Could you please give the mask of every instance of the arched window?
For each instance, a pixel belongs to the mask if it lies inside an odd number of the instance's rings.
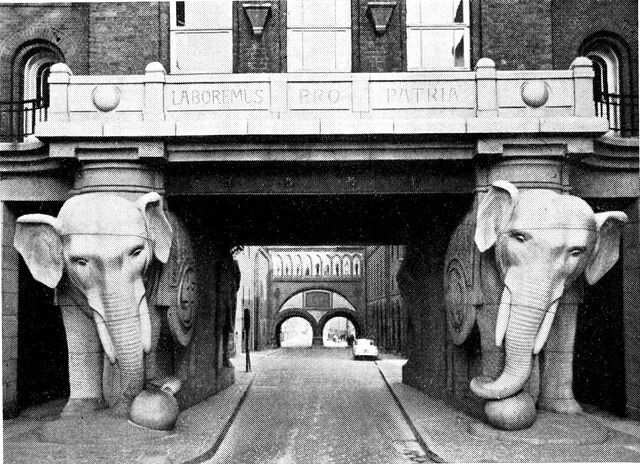
[[[334,256],[332,260],[332,269],[333,275],[340,275],[340,270],[341,268],[340,263],[340,259],[338,256]]]
[[[313,275],[316,276],[321,275],[321,268],[322,264],[321,259],[319,255],[313,254],[311,257],[313,265]]]
[[[344,256],[343,258],[342,265],[342,274],[345,275],[351,275],[351,261],[348,256]]]
[[[312,274],[312,270],[313,266],[311,256],[307,255],[305,258],[305,276],[311,276]]]
[[[27,43],[19,49],[13,59],[12,64],[11,84],[12,90],[9,115],[9,121],[2,121],[2,133],[9,129],[8,132],[15,136],[33,135],[36,123],[45,119],[46,115],[46,109],[49,104],[49,94],[48,79],[50,67],[57,62],[64,62],[64,57],[58,47],[47,41],[41,40],[36,40]]]
[[[299,255],[298,254],[295,258],[295,275],[297,276],[301,276],[302,274],[302,257]]]
[[[353,262],[353,270],[354,275],[359,276],[361,273],[361,264],[360,258],[359,256],[355,256]]]
[[[611,130],[625,137],[638,135],[638,106],[637,83],[634,84],[630,78],[629,55],[628,45],[621,37],[609,32],[600,32],[586,39],[581,48],[580,53],[592,60],[594,72],[593,92],[596,115],[608,118],[610,131]]]
[[[288,275],[292,275],[293,269],[293,263],[290,255],[286,255],[285,259],[284,260],[284,274],[288,276]]]
[[[283,274],[283,264],[282,259],[279,255],[275,255],[274,260],[274,274],[277,276],[282,276]]]
[[[616,130],[620,128],[620,97],[619,74],[619,61],[617,56],[613,50],[605,44],[600,43],[586,54],[592,61],[595,75],[593,81],[593,93],[596,106],[596,113],[601,116],[605,116],[609,120],[611,129]]]

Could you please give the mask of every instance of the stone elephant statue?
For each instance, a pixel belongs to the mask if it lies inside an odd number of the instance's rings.
[[[23,215],[17,220],[14,245],[24,259],[34,278],[49,287],[56,288],[58,303],[62,310],[69,355],[70,397],[60,416],[74,416],[105,407],[105,398],[115,415],[126,417],[134,398],[147,386],[154,383],[161,387],[163,381],[171,381],[174,373],[172,344],[186,346],[190,343],[191,316],[183,312],[193,311],[193,297],[184,301],[181,309],[170,303],[171,297],[167,292],[171,287],[167,282],[179,274],[180,263],[189,262],[190,245],[185,235],[184,226],[172,215],[164,211],[160,195],[151,191],[134,202],[113,194],[91,193],[75,196],[64,203],[57,217],[39,214]],[[165,304],[169,309],[161,314],[156,304]]]
[[[445,284],[448,328],[454,343],[460,345],[467,339],[476,321],[480,332],[482,375],[471,379],[470,388],[475,395],[487,400],[485,412],[490,423],[499,428],[510,430],[523,429],[532,425],[536,415],[533,397],[526,391],[536,356],[543,350],[540,365],[538,408],[559,413],[576,413],[582,410],[572,395],[573,355],[577,309],[581,285],[578,279],[582,275],[590,285],[596,283],[618,260],[622,228],[627,219],[625,213],[614,211],[595,214],[586,202],[574,196],[558,194],[550,190],[537,189],[520,192],[508,181],[496,181],[479,204],[476,214],[470,213],[454,232],[447,253],[445,268]]]

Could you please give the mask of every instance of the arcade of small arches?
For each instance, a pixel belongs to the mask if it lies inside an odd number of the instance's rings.
[[[356,337],[362,336],[362,331],[364,326],[360,316],[356,311],[346,308],[336,308],[329,310],[321,316],[318,321],[308,310],[301,308],[290,308],[282,310],[278,313],[274,327],[274,342],[277,347],[280,347],[280,337],[282,326],[287,320],[296,317],[302,318],[308,322],[312,330],[313,338],[312,345],[323,345],[323,332],[327,323],[332,319],[339,317],[343,317],[353,324]]]
[[[300,276],[307,277],[328,276],[361,276],[362,272],[362,256],[358,253],[309,253],[302,252],[298,253],[274,253],[272,257],[274,276]]]

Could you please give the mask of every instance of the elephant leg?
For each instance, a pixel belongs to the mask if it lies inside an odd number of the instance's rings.
[[[82,415],[87,412],[105,408],[107,404],[103,401],[102,388],[102,382],[103,350],[93,320],[74,304],[63,304],[61,306],[67,341],[68,350],[70,397],[62,412],[61,417]]]
[[[580,293],[578,289],[578,284],[573,284],[564,294],[560,304],[545,347],[542,353],[540,393],[538,401],[538,408],[549,411],[568,414],[576,414],[583,410],[574,398],[572,385],[573,381],[573,359],[578,305],[580,300]]]

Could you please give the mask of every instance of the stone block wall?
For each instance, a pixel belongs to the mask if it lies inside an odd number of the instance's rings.
[[[625,350],[625,372],[627,405],[626,406],[626,415],[635,419],[640,419],[640,289],[640,255],[638,251],[640,247],[640,224],[639,219],[640,203],[637,199],[626,210],[629,220],[625,227],[623,234],[622,252],[623,256],[624,328]]]
[[[448,239],[451,234],[450,230],[442,230],[443,224],[434,224],[433,229],[427,232],[425,239],[413,241],[406,246],[403,264],[398,275],[398,282],[407,314],[407,340],[406,353],[409,359],[403,368],[403,382],[436,397],[445,397],[447,393],[447,341],[446,316],[444,304],[444,288],[443,284],[444,260]]]
[[[183,383],[183,387],[176,396],[181,407],[188,407],[201,401],[232,384],[234,379],[232,368],[224,367],[222,360],[222,339],[221,308],[218,299],[218,290],[223,284],[220,279],[230,277],[220,275],[220,262],[222,255],[216,244],[210,240],[210,234],[199,230],[187,221],[187,226],[193,241],[196,276],[196,287],[199,294],[199,303],[195,316],[193,337],[188,348],[177,347],[174,354],[177,377],[188,380]]]
[[[17,252],[13,247],[13,238],[15,230],[15,215],[5,202],[0,202],[0,260],[2,264],[0,270],[0,305],[2,309],[2,364],[3,418],[11,417],[17,413],[17,368],[18,346],[18,275],[19,257]]]

